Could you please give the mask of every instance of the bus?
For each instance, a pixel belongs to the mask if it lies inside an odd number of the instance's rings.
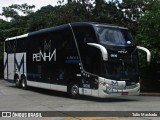
[[[29,86],[53,90],[67,92],[72,98],[76,98],[80,95],[85,95],[99,97],[104,98],[110,96],[138,95],[140,91],[140,80],[138,68],[138,50],[146,51],[147,60],[149,63],[151,58],[151,54],[148,49],[143,47],[137,46],[131,35],[130,31],[126,28],[114,25],[96,23],[88,22],[73,22],[75,23],[70,23],[33,32],[14,37],[8,38],[5,40],[4,53],[4,79],[14,83],[17,87],[25,89]]]

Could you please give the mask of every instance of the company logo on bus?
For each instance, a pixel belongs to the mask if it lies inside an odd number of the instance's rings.
[[[55,48],[53,52],[51,52],[51,47],[52,43],[51,45],[51,39],[49,42],[45,41],[44,42],[44,50],[43,54],[41,50],[40,49],[39,53],[34,53],[33,55],[33,59],[32,57],[33,61],[51,61],[53,58],[55,62],[56,60],[56,50]]]
[[[54,61],[56,61],[56,48],[52,53],[50,51],[48,54],[45,52],[43,53],[42,54],[41,49],[39,53],[34,53],[33,56],[33,61],[51,61],[53,57]]]
[[[119,51],[118,52],[118,53],[125,54],[127,53],[127,50],[123,49]]]

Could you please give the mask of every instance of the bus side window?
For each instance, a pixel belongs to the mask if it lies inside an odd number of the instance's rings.
[[[99,75],[101,70],[100,67],[100,52],[97,48],[90,46],[87,45],[87,43],[96,43],[96,36],[93,28],[92,27],[84,26],[85,27],[80,27],[74,28],[74,30],[79,51],[81,58],[84,70],[93,74]]]
[[[74,50],[73,49],[75,50],[76,48],[75,41],[74,41],[72,33],[70,29],[66,28],[65,30],[60,33],[62,34],[59,34],[57,44],[58,49],[72,50],[70,49]]]
[[[61,31],[56,32],[58,31],[52,33],[52,38],[51,38],[53,41],[54,47],[58,50],[59,50],[63,49],[63,45],[62,44],[63,40],[63,36],[61,35]]]
[[[5,52],[8,53],[9,52],[8,47],[8,41],[6,41],[5,44]]]
[[[8,40],[10,41],[6,41],[5,46],[5,51],[8,53],[15,53],[17,49],[17,41],[15,40]]]
[[[27,50],[27,43],[28,45],[27,40],[29,39],[25,38],[21,38],[17,40],[17,47],[18,45],[16,52],[19,53],[26,52]]]
[[[84,39],[84,43],[95,43],[97,41],[92,37],[94,36],[92,36],[88,33],[86,33]]]

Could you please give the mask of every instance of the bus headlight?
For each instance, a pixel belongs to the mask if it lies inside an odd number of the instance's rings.
[[[95,83],[96,82],[100,84],[105,87],[110,87],[112,86],[104,81],[102,81],[100,82],[99,80],[95,79]]]
[[[108,83],[104,82],[101,84],[106,87],[111,87]]]

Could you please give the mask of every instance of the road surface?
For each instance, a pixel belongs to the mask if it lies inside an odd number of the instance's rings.
[[[160,96],[125,96],[121,97],[107,98],[103,99],[85,96],[83,96],[79,99],[72,99],[68,97],[67,97],[66,93],[48,90],[37,88],[29,88],[29,90],[25,90],[17,88],[14,86],[15,85],[3,80],[0,80],[0,110],[1,112],[6,111],[53,111],[61,112],[59,113],[63,114],[63,111],[136,111],[149,111],[147,112],[154,111],[160,111]],[[33,118],[29,118],[31,120],[40,120],[38,119],[45,120],[97,120],[127,120],[129,119],[134,120],[135,118],[121,117],[123,118],[115,117],[109,118],[105,117],[95,118],[91,116],[89,118],[83,117],[85,118],[77,117],[68,117],[67,113],[64,113],[66,115],[62,117],[53,117]],[[160,118],[156,117],[142,117],[140,116],[135,119],[142,120],[159,120]],[[9,118],[2,118],[1,116],[0,120],[7,119]],[[21,119],[23,119],[21,118],[13,118],[16,120]],[[28,118],[22,118],[26,120]]]

